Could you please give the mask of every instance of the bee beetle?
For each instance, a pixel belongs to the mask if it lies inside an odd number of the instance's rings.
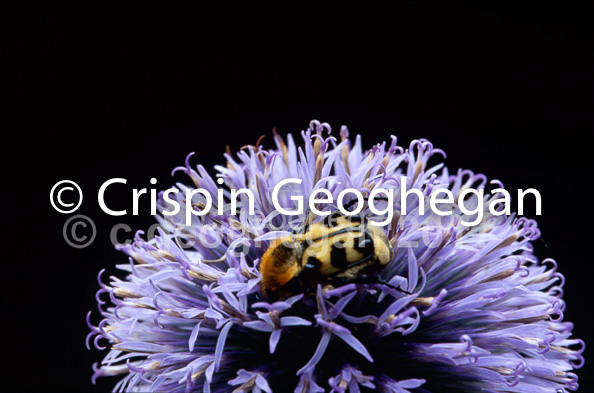
[[[261,286],[264,293],[269,296],[286,296],[297,291],[309,293],[317,284],[341,285],[350,282],[371,282],[373,277],[377,279],[377,273],[392,260],[393,252],[387,237],[380,228],[370,225],[366,217],[359,215],[345,216],[337,210],[324,218],[322,222],[305,225],[294,233],[274,240],[263,255],[260,262]]]

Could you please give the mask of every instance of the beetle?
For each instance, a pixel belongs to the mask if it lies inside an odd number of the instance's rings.
[[[264,293],[271,296],[282,296],[300,290],[307,293],[317,284],[329,284],[336,286],[351,282],[370,282],[377,281],[377,273],[393,259],[393,251],[389,241],[381,228],[369,224],[368,219],[362,215],[345,215],[339,211],[334,211],[320,222],[304,225],[292,234],[278,238],[271,242],[260,261],[261,287]]]

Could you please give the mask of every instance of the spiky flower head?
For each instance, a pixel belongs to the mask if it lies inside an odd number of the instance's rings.
[[[226,153],[227,166],[216,166],[216,178],[223,178],[225,203],[219,213],[216,199],[209,213],[185,225],[183,193],[174,194],[183,209],[175,216],[156,217],[163,228],[154,239],[144,240],[140,231],[132,244],[120,247],[130,258],[130,263],[118,266],[126,274],[102,283],[98,294],[101,322],[88,335],[99,349],[105,342],[110,349],[92,377],[119,375],[114,391],[223,392],[356,392],[370,390],[385,392],[563,392],[577,389],[577,376],[572,372],[583,364],[583,341],[571,337],[572,323],[563,321],[563,278],[553,260],[537,260],[531,242],[540,236],[534,220],[490,213],[488,206],[499,195],[487,195],[482,202],[472,193],[465,201],[466,206],[485,206],[481,224],[471,227],[460,224],[466,215],[453,203],[451,216],[421,215],[413,199],[406,215],[401,215],[401,187],[420,190],[426,197],[436,188],[447,188],[457,197],[466,188],[484,189],[487,177],[464,169],[451,174],[443,164],[428,166],[429,157],[445,155],[426,140],[414,140],[406,150],[398,146],[395,137],[364,152],[360,135],[352,143],[344,126],[338,139],[331,136],[330,125],[313,121],[303,133],[300,147],[290,134],[285,141],[275,133],[276,148],[268,150],[259,145],[246,147],[234,155]],[[260,289],[259,261],[272,239],[293,229],[293,223],[273,208],[272,190],[282,179],[299,178],[303,182],[279,197],[283,208],[296,207],[290,196],[303,196],[306,202],[314,189],[327,188],[335,198],[342,189],[354,188],[367,195],[375,188],[394,189],[394,218],[384,229],[393,249],[393,261],[381,271],[381,280],[390,284],[350,283],[337,287],[318,285],[314,293],[271,300]],[[185,167],[175,169],[188,174],[195,186],[217,196],[218,186],[202,165],[192,170],[188,157]],[[229,189],[245,189],[255,193],[255,215],[248,214],[248,203],[239,204],[237,214],[231,214]],[[192,201],[195,209],[205,208],[206,202],[199,193]],[[337,208],[329,204],[318,208],[325,211]],[[185,191],[188,187],[177,183],[178,190]]]

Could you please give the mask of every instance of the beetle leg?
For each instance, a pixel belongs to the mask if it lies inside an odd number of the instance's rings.
[[[378,280],[378,284],[380,284],[408,295],[410,295],[413,293],[408,291],[407,291],[388,283],[387,281],[383,280]]]

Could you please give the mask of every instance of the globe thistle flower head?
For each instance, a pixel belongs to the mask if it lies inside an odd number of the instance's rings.
[[[539,261],[533,253],[532,243],[540,234],[534,220],[490,212],[487,203],[502,196],[469,194],[464,202],[468,209],[485,206],[478,226],[462,225],[478,216],[463,212],[456,204],[448,205],[453,215],[421,214],[433,189],[449,189],[456,197],[467,188],[485,189],[487,177],[464,169],[451,174],[442,163],[429,167],[428,159],[446,155],[426,140],[414,140],[406,150],[398,145],[395,137],[364,152],[360,135],[351,142],[346,126],[333,138],[329,124],[312,121],[299,146],[290,134],[286,140],[274,133],[275,148],[266,149],[259,144],[225,154],[227,166],[217,166],[215,179],[200,165],[192,169],[188,158],[185,166],[175,169],[187,174],[196,187],[218,196],[217,178],[224,179],[223,204],[219,207],[215,198],[209,213],[185,225],[184,194],[189,186],[176,184],[181,192],[173,195],[182,207],[176,215],[156,217],[162,227],[155,238],[146,241],[140,231],[132,244],[118,247],[130,257],[128,264],[118,266],[125,274],[101,282],[97,297],[102,320],[95,326],[87,319],[91,330],[88,339],[101,349],[110,349],[92,377],[120,376],[114,391],[226,392],[360,392],[374,390],[385,392],[563,392],[577,390],[577,377],[573,371],[583,365],[584,342],[571,336],[572,323],[563,321],[563,278],[553,260]],[[272,195],[275,185],[288,178],[299,178],[302,184],[289,184],[277,196],[283,209],[296,209],[296,195],[307,201],[314,190],[326,187],[335,199],[341,191],[351,187],[368,196],[374,188],[394,189],[394,218],[383,228],[394,256],[373,282],[351,282],[335,286],[319,283],[310,291],[274,299],[261,290],[259,264],[263,254],[275,238],[287,235],[306,220],[317,222],[323,218],[311,214],[290,218],[275,211]],[[234,215],[229,203],[232,189],[247,189],[253,191],[255,214],[249,214],[248,197],[242,198]],[[403,189],[418,190],[426,198],[408,197],[404,216],[399,193]],[[192,207],[202,210],[209,205],[201,193],[193,195]],[[320,210],[335,210],[336,204],[318,204]],[[159,205],[170,211],[161,193]],[[368,205],[361,214],[372,216]]]

